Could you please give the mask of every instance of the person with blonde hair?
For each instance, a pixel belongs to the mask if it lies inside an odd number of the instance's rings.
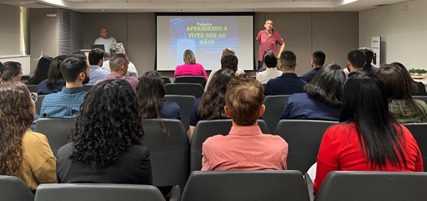
[[[8,82],[0,85],[0,118],[2,122],[0,125],[0,174],[20,177],[31,190],[35,190],[39,184],[46,183],[57,183],[56,172],[56,160],[48,143],[47,138],[43,134],[31,131],[30,128],[34,120],[35,108],[35,102],[32,98],[36,99],[37,94],[30,94],[26,86],[19,82]]]
[[[174,73],[174,77],[185,76],[202,76],[208,79],[208,77],[204,68],[201,64],[196,63],[196,59],[194,54],[192,50],[186,49],[183,55],[183,58],[184,64],[180,65],[177,66]]]

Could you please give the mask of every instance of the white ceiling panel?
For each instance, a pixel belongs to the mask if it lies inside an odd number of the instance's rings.
[[[22,6],[33,8],[46,6],[64,8],[81,12],[179,12],[254,12],[311,12],[334,11],[360,11],[376,7],[377,5],[391,4],[408,1],[406,0],[356,0],[350,3],[345,3],[349,0],[0,0],[0,3]]]

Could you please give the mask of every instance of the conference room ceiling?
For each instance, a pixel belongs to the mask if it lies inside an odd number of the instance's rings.
[[[409,1],[407,0],[0,0],[0,3],[23,6],[30,8],[53,8],[51,7],[62,8],[82,12],[172,12],[325,12],[360,11],[369,9],[384,5]]]

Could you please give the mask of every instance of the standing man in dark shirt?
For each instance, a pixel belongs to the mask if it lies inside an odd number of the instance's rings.
[[[266,50],[272,50],[278,58],[285,48],[285,44],[283,39],[280,35],[280,34],[274,31],[273,26],[273,21],[269,19],[264,23],[265,30],[261,30],[258,34],[256,38],[256,41],[260,44],[259,48],[258,61],[258,70],[261,71],[263,70],[262,66],[263,56]],[[278,53],[277,48],[278,43],[280,45],[280,49]]]
[[[311,81],[311,80],[322,66],[323,66],[325,62],[326,56],[324,52],[319,50],[320,51],[315,51],[312,55],[311,66],[312,64],[312,70],[311,70],[303,75],[301,78],[303,80],[307,82],[307,83]]]
[[[296,61],[296,55],[291,51],[283,51],[280,55],[280,67],[283,73],[280,77],[272,79],[266,84],[264,92],[265,95],[290,95],[295,93],[299,93],[303,92],[303,88],[306,82],[302,80],[296,75],[295,70],[297,64]]]

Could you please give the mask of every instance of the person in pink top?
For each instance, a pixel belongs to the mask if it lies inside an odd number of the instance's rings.
[[[255,41],[259,42],[258,65],[258,69],[259,71],[263,71],[262,65],[263,57],[264,53],[268,50],[269,50],[273,51],[276,56],[279,57],[281,53],[285,48],[285,44],[283,38],[281,37],[279,33],[275,32],[273,28],[273,21],[269,19],[264,23],[265,30],[261,30],[258,34]],[[280,45],[280,49],[278,53],[277,49],[277,45]]]
[[[288,143],[278,135],[263,134],[257,123],[258,118],[262,116],[266,107],[262,104],[263,100],[263,89],[262,84],[254,79],[244,76],[234,78],[229,82],[226,94],[226,105],[224,108],[226,115],[232,118],[232,126],[229,134],[225,136],[221,135],[212,136],[203,143],[202,150],[202,170],[283,170],[287,169],[287,165],[286,161],[288,153]]]
[[[174,77],[185,76],[204,76],[207,80],[208,78],[207,74],[204,68],[201,64],[196,63],[196,59],[194,54],[192,50],[186,49],[183,55],[183,58],[184,64],[180,65],[177,66],[174,73]]]
[[[317,192],[328,173],[334,171],[414,171],[423,172],[423,166],[422,156],[417,143],[408,129],[404,126],[397,123],[390,114],[388,110],[388,102],[385,87],[381,80],[375,75],[360,71],[356,71],[349,74],[349,77],[344,85],[344,91],[341,109],[340,124],[332,126],[325,132],[318,153],[316,175],[313,186],[315,194]]]

